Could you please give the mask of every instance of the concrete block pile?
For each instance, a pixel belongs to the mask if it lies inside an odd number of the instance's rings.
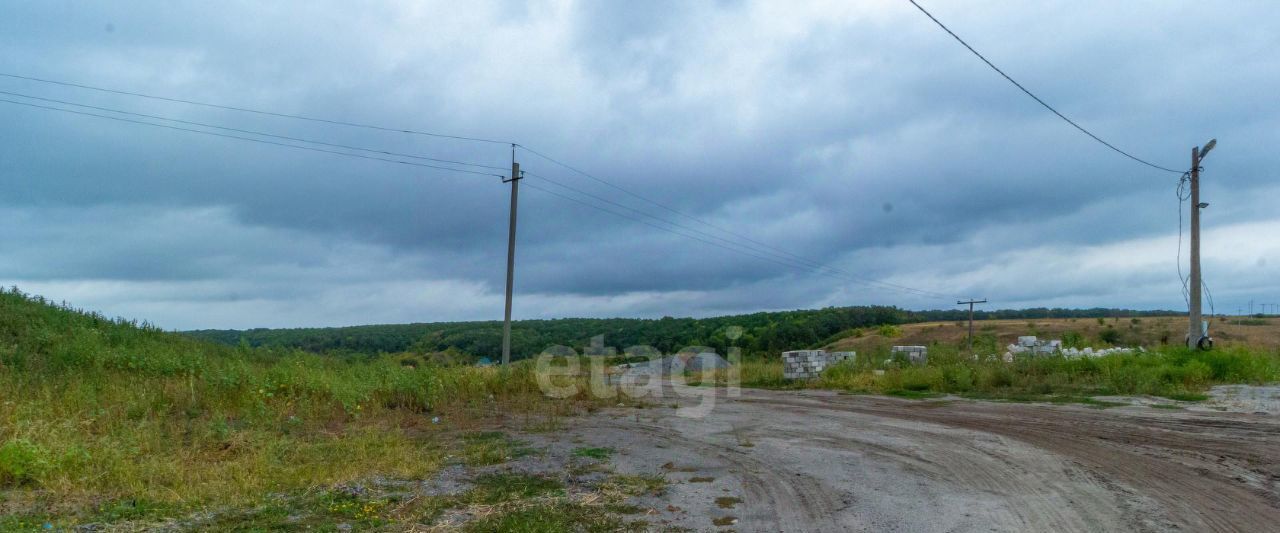
[[[784,378],[792,380],[797,379],[812,379],[820,376],[822,372],[831,366],[843,361],[856,359],[856,352],[827,352],[823,350],[796,350],[781,353],[784,366]]]
[[[927,363],[927,347],[923,346],[893,346],[890,353],[891,357],[900,354],[906,356],[910,363],[921,365]]]
[[[1126,354],[1136,352],[1131,348],[1108,348],[1100,349],[1086,348],[1082,349],[1070,348],[1063,348],[1061,340],[1052,340],[1044,341],[1038,340],[1036,336],[1020,336],[1017,343],[1008,345],[1003,358],[1005,362],[1012,362],[1017,355],[1031,355],[1040,356],[1061,354],[1069,358],[1092,357],[1101,357],[1114,354]],[[1141,352],[1142,348],[1135,350]]]
[[[1035,336],[1019,336],[1016,344],[1011,344],[1007,346],[1007,350],[1004,359],[1010,362],[1015,355],[1052,355],[1061,351],[1062,347],[1062,340],[1050,340],[1044,341],[1040,340]]]
[[[1087,347],[1082,349],[1068,348],[1062,350],[1062,354],[1069,358],[1094,357],[1102,357],[1115,354],[1128,354],[1145,352],[1145,349],[1141,347],[1135,348],[1129,348],[1119,347],[1094,349],[1090,347]]]

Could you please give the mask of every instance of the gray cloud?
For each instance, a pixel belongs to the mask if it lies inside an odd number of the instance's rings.
[[[1017,92],[902,1],[818,2],[391,2],[357,8],[345,3],[18,4],[0,18],[0,70],[144,92],[338,119],[518,141],[646,196],[753,239],[864,276],[939,292],[982,295],[1003,306],[1057,305],[1177,307],[1175,176],[1150,171],[1096,145]],[[175,327],[336,324],[498,317],[505,254],[506,190],[499,180],[248,143],[0,104],[0,281]],[[1275,219],[1273,173],[1280,110],[1268,103],[1280,80],[1278,8],[1267,2],[1240,2],[1207,10],[1192,4],[1097,5],[1062,1],[1029,6],[999,2],[931,6],[935,13],[1020,80],[1104,137],[1165,166],[1185,167],[1190,147],[1216,135],[1221,141],[1205,170],[1206,226],[1261,232]],[[522,192],[518,316],[675,315],[870,303],[943,308],[950,303],[853,284],[734,253],[525,188]],[[189,120],[503,167],[509,163],[509,147],[335,127],[0,78],[0,89]],[[1276,297],[1274,247],[1259,235],[1205,267],[1218,301]],[[525,170],[720,237],[725,235],[522,152]],[[1081,254],[1130,254],[1124,243],[1150,252],[1150,259],[1072,265]],[[533,176],[526,183],[566,193]]]

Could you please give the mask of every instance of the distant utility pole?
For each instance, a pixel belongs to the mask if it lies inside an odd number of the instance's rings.
[[[511,322],[513,291],[518,200],[518,183],[522,176],[519,165],[515,160],[515,146],[512,145],[512,164],[511,177],[502,181],[511,184],[509,234],[506,277],[505,307],[503,333],[502,354],[501,362],[504,366],[510,364],[511,336]]]
[[[971,353],[973,350],[973,342],[974,332],[973,328],[974,314],[974,304],[987,303],[986,298],[981,300],[958,301],[956,305],[969,305],[969,317],[968,340],[968,348]]]
[[[1202,286],[1200,262],[1200,211],[1209,204],[1200,202],[1199,181],[1200,162],[1216,144],[1216,139],[1211,139],[1203,148],[1193,147],[1191,155],[1190,182],[1191,207],[1190,226],[1190,246],[1189,327],[1187,341],[1189,347],[1206,349],[1212,345],[1205,345],[1206,335],[1203,328],[1201,304],[1202,296]]]

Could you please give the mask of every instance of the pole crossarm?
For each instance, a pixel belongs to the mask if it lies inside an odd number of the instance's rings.
[[[969,315],[968,348],[971,353],[973,350],[973,338],[974,304],[987,303],[987,299],[979,300],[957,301],[957,305],[969,305]]]

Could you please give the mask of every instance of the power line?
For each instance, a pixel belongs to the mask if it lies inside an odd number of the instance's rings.
[[[349,157],[393,163],[483,176],[504,177],[496,174],[448,167],[380,157],[363,155],[306,146],[302,146],[253,138],[161,124],[87,112],[4,99],[0,99],[0,103],[5,103],[73,114],[100,118],[141,125],[220,137],[270,145],[331,154]]]
[[[841,270],[828,267],[804,265],[780,255],[767,252],[713,235],[691,227],[670,221],[567,185],[561,182],[533,173],[525,172],[526,176],[538,178],[570,191],[640,215],[670,226],[659,226],[653,223],[581,200],[564,195],[526,183],[526,185],[546,193],[653,227],[671,233],[728,250],[791,268],[812,272],[849,282],[855,282],[875,288],[886,289],[932,298],[945,298],[945,295],[852,275]],[[713,242],[685,232],[690,232],[719,242]],[[684,231],[676,231],[673,227]]]
[[[733,252],[788,267],[797,268],[794,264],[783,263],[772,258],[737,248],[733,248],[670,228],[658,225],[639,218],[566,195],[526,182],[525,186],[550,195],[616,216],[628,219],[668,233],[688,238]],[[861,282],[857,280],[847,279],[830,272],[820,271],[815,271],[815,273],[846,282]]]
[[[205,107],[277,117],[382,131],[412,134],[440,138],[509,145],[511,142],[485,138],[454,135],[400,128],[393,128],[368,124],[313,117],[302,115],[267,111],[243,107],[225,105],[175,98],[94,86],[78,83],[46,79],[9,73],[0,72],[0,77],[4,77],[77,88],[102,92]]]
[[[59,104],[107,112],[197,126],[285,140],[293,141],[371,153],[466,166],[496,170],[506,170],[506,167],[481,164],[395,152],[327,142],[250,130],[217,125],[142,113],[128,111],[30,95],[5,91],[0,91],[0,95],[6,95]]]
[[[1176,193],[1178,200],[1178,214],[1179,218],[1178,227],[1178,239],[1176,261],[1179,279],[1182,285],[1182,293],[1184,297],[1184,302],[1190,307],[1188,279],[1183,274],[1181,267],[1181,250],[1183,231],[1183,207],[1184,203],[1189,197],[1189,192],[1186,188],[1190,178],[1190,173],[1186,172],[1181,176]]]
[[[806,264],[809,268],[832,270],[854,278],[858,278],[896,290],[913,293],[918,295],[947,300],[957,298],[954,296],[858,276],[847,271],[798,255],[730,230],[661,203],[622,187],[602,178],[563,162],[523,145],[516,145],[521,149],[582,176],[624,193],[632,197],[703,225],[777,253],[771,255],[781,254],[790,258],[789,260]]]
[[[1117,147],[1101,138],[1066,116],[1040,98],[995,65],[950,29],[914,0],[907,0],[914,6],[952,37],[985,63],[992,69],[1038,103],[1081,132],[1110,149],[1134,161],[1159,170],[1177,174],[1180,174],[1184,171],[1175,170],[1152,163],[1137,157]]]
[[[748,250],[754,254],[762,254],[769,257],[775,263],[803,270],[812,270],[816,273],[830,272],[844,274],[844,278],[853,279],[869,286],[895,291],[912,293],[916,296],[935,297],[939,299],[951,299],[945,294],[921,290],[917,288],[903,286],[857,275],[848,273],[843,270],[820,264],[806,264],[802,261],[791,259],[786,256],[763,250],[710,233],[662,218],[631,207],[579,189],[554,179],[526,171],[525,176],[542,179],[557,186],[612,206],[623,209],[674,227],[725,243],[729,246],[735,246],[741,249]]]
[[[865,284],[932,298],[949,299],[954,296],[858,276],[844,270],[823,264],[740,234],[655,201],[518,143],[482,138],[461,136],[335,120],[147,94],[75,83],[0,72],[0,76],[30,81],[184,104],[336,125],[460,140],[513,145],[534,155],[672,213],[776,253],[762,252],[754,247],[735,242],[646,213],[558,183],[561,186],[663,222],[750,250],[781,258],[789,263],[778,263],[794,267],[794,263],[800,263],[817,272],[827,270],[840,273]],[[110,112],[247,134],[345,149],[452,164],[499,170],[504,168],[325,142],[157,116],[15,93],[0,91],[3,94]],[[7,100],[2,102],[196,133],[333,154],[504,178],[500,175],[354,154],[177,127]]]

